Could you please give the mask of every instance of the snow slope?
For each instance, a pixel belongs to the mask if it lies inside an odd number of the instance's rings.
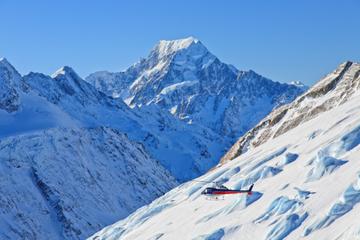
[[[16,70],[5,58],[0,61],[0,95],[2,96],[0,102],[0,137],[4,137],[29,132],[56,127],[76,127],[81,124],[73,119],[65,112],[60,109],[56,106],[40,96],[34,91],[33,91]]]
[[[173,177],[156,161],[147,154],[141,145],[130,141],[125,135],[113,129],[102,127],[95,128],[56,128],[0,139],[0,239],[83,239],[95,231],[117,219],[122,218],[177,185]]]
[[[292,127],[278,135],[249,148],[231,161],[226,161],[211,171],[196,180],[203,181],[218,181],[230,188],[246,188],[255,183],[252,195],[227,196],[224,200],[210,201],[200,194],[207,185],[201,182],[191,181],[177,187],[148,205],[141,208],[127,218],[107,227],[90,237],[91,239],[235,239],[360,239],[360,228],[357,219],[360,213],[360,161],[360,90],[359,63],[345,63],[303,95],[285,108],[290,108],[292,113],[287,120],[303,115],[306,108],[309,114],[306,120],[293,122]],[[322,111],[312,112],[311,109],[323,106]],[[281,127],[275,127],[275,132]],[[270,116],[279,111],[275,110]],[[338,101],[331,101],[334,97]],[[268,128],[271,132],[274,128]]]
[[[328,110],[333,108],[345,102],[360,88],[359,84],[360,64],[351,62],[345,62],[338,67],[335,71],[329,74],[290,104],[282,106],[275,110],[239,139],[222,159],[222,163],[229,161],[244,152],[284,133]],[[312,137],[315,137],[319,132],[314,132]]]

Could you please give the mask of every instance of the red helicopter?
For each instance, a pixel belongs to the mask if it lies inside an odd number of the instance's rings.
[[[230,189],[221,184],[220,184],[216,182],[212,182],[215,183],[215,187],[208,187],[204,189],[201,193],[203,195],[209,196],[218,195],[223,195],[236,194],[247,193],[247,195],[251,195],[254,184],[251,185],[248,190],[234,189]],[[206,181],[201,181],[204,182]]]

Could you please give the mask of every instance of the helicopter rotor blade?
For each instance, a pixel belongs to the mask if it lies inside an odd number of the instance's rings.
[[[191,181],[198,182],[208,183],[212,183],[216,184],[220,182],[221,181],[205,181],[197,180],[193,180]]]

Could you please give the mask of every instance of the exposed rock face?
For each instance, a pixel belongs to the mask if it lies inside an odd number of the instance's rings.
[[[321,113],[333,108],[345,102],[353,95],[356,90],[360,88],[360,63],[346,62],[338,67],[335,71],[329,74],[290,104],[280,107],[272,112],[258,124],[237,141],[222,159],[221,158],[220,165],[235,158],[249,149],[257,146],[269,140],[285,133],[299,125],[309,120],[314,118]]]

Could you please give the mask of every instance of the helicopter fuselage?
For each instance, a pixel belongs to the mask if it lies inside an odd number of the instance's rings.
[[[221,188],[215,188],[209,187],[205,189],[201,192],[201,194],[206,195],[226,195],[233,194],[248,193],[246,194],[251,195],[251,191],[247,190],[236,190]]]

